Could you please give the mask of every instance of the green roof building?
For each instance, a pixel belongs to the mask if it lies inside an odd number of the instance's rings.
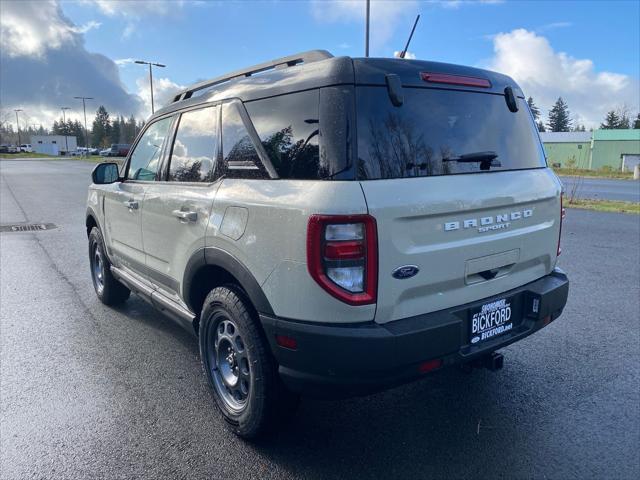
[[[622,170],[633,171],[634,166],[640,162],[640,129],[623,129],[610,130],[600,129],[592,132],[544,132],[540,133],[549,165],[567,168],[599,169],[608,168],[618,171]]]
[[[633,172],[633,167],[640,157],[640,129],[612,130],[601,130],[593,131],[593,142],[591,154],[591,169],[599,169],[605,166],[609,166],[615,170],[623,170],[623,160],[625,169]]]
[[[591,132],[541,132],[540,135],[544,147],[549,166],[559,166],[563,168],[577,168],[588,169],[590,164],[591,136]]]

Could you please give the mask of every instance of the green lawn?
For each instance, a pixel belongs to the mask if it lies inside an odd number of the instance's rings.
[[[591,170],[572,168],[552,168],[557,175],[564,176],[589,177],[616,179],[624,179],[633,180],[633,172],[625,172],[609,170]]]
[[[59,157],[45,154],[35,153],[30,153],[22,152],[20,153],[14,153],[10,154],[4,153],[0,154],[0,158],[8,159],[31,158],[63,158]]]
[[[615,201],[607,200],[583,199],[574,199],[573,201],[564,203],[564,206],[568,208],[573,208],[584,209],[608,212],[612,212],[636,214],[640,214],[640,203],[636,202]]]

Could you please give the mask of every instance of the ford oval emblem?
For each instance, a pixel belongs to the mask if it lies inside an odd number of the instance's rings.
[[[397,268],[393,271],[392,276],[397,279],[406,279],[415,276],[419,271],[419,267],[415,265],[406,265]]]

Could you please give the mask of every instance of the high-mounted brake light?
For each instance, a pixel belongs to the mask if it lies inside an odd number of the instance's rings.
[[[559,256],[560,255],[562,251],[561,246],[561,239],[562,227],[563,221],[566,216],[566,210],[563,206],[563,198],[564,192],[561,192],[560,203],[560,217],[559,234],[557,250],[557,256]]]
[[[312,215],[309,219],[307,235],[307,261],[308,269],[312,277],[323,289],[336,298],[351,305],[364,305],[376,302],[377,290],[377,229],[375,219],[368,215]]]
[[[421,72],[420,75],[423,81],[434,83],[441,83],[459,85],[486,88],[491,88],[491,82],[487,79],[476,77],[439,73]]]

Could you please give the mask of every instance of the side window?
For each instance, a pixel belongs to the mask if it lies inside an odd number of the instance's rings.
[[[208,107],[201,109],[186,112],[181,115],[170,159],[168,180],[182,182],[210,182],[214,180],[214,173],[218,147],[217,135],[218,107]]]
[[[159,165],[162,147],[172,121],[172,117],[166,117],[156,122],[149,126],[136,146],[131,156],[128,169],[127,178],[133,180],[142,180],[151,181],[155,179],[156,173]]]
[[[222,141],[224,164],[221,170],[228,178],[239,178],[254,179],[269,178],[267,173],[252,142],[248,132],[240,115],[236,102],[232,102],[223,105],[222,116]]]
[[[319,90],[311,90],[246,103],[245,106],[263,146],[280,178],[285,179],[321,179],[327,177],[333,173],[328,165],[324,165],[320,162],[319,147]]]

